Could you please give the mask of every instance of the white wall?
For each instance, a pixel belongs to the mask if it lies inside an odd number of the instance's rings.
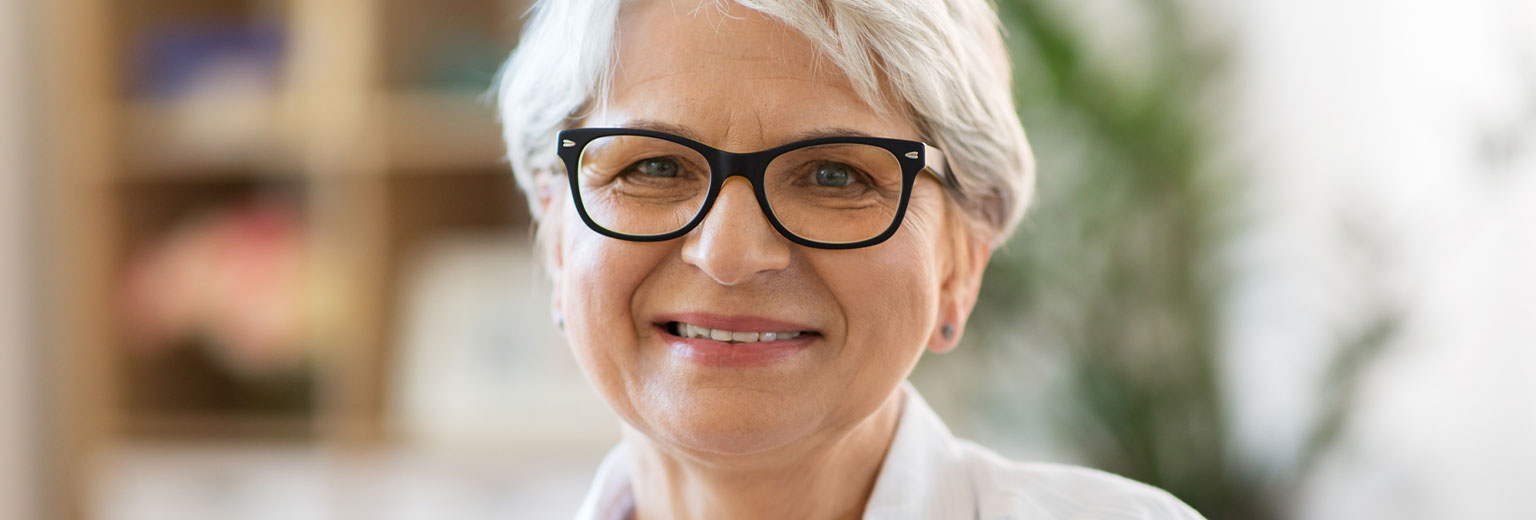
[[[1249,0],[1237,11],[1239,109],[1231,125],[1244,131],[1240,146],[1252,162],[1256,226],[1232,254],[1243,272],[1229,322],[1231,351],[1227,361],[1244,456],[1277,465],[1298,451],[1306,417],[1315,410],[1315,385],[1336,343],[1374,302],[1399,305],[1404,313],[1401,333],[1363,381],[1356,416],[1341,445],[1294,501],[1299,519],[1536,518],[1536,501],[1529,496],[1536,483],[1536,438],[1536,4],[1527,0],[1468,0],[1456,3],[1421,0]],[[1365,244],[1377,240],[1381,256],[1373,258]],[[1362,235],[1344,232],[1343,221],[1367,232]]]
[[[26,149],[23,113],[23,90],[25,86],[23,40],[25,36],[22,0],[0,0],[0,518],[15,519],[35,518],[34,501],[38,495],[32,486],[33,428],[31,401],[35,394],[30,379],[32,363],[27,280],[30,218],[27,207]]]

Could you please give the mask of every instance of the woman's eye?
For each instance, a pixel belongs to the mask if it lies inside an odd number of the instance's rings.
[[[653,158],[640,161],[632,167],[642,174],[650,177],[671,178],[676,177],[681,169],[679,165],[675,160],[668,158]]]
[[[855,180],[853,174],[846,165],[833,163],[818,165],[814,172],[814,180],[818,186],[833,187],[842,187],[846,186]]]

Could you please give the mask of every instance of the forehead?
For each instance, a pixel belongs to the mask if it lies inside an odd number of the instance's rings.
[[[640,119],[688,129],[691,137],[714,146],[737,151],[754,150],[786,143],[794,136],[814,133],[829,128],[848,128],[875,136],[918,139],[910,124],[894,110],[877,111],[866,104],[832,62],[819,56],[814,45],[797,31],[764,14],[729,3],[656,0],[626,3],[618,23],[616,66],[606,109],[585,120],[584,126],[621,126]]]

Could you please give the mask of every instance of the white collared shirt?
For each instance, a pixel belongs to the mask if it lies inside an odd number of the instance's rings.
[[[867,520],[945,519],[1094,520],[1201,520],[1201,515],[1163,490],[1101,471],[1068,465],[1013,462],[969,441],[956,438],[908,382],[902,384],[905,400],[901,420],[862,517]],[[623,442],[607,455],[575,519],[580,520],[625,520],[635,505],[630,483],[630,457]]]

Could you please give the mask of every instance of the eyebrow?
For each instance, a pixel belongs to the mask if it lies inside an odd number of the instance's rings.
[[[652,119],[634,119],[619,125],[625,128],[629,128],[662,132],[676,135],[700,142],[705,141],[689,127]],[[804,131],[794,134],[787,140],[768,147],[806,140],[828,137],[875,137],[866,132],[846,127],[824,127]]]
[[[687,138],[694,141],[703,142],[697,133],[693,132],[689,127],[650,119],[635,119],[624,122],[618,127],[654,131],[676,135]]]
[[[841,127],[828,127],[826,128],[820,128],[802,132],[795,135],[786,142],[793,142],[826,137],[842,137],[846,136],[861,137],[874,137],[865,132],[849,128]]]

